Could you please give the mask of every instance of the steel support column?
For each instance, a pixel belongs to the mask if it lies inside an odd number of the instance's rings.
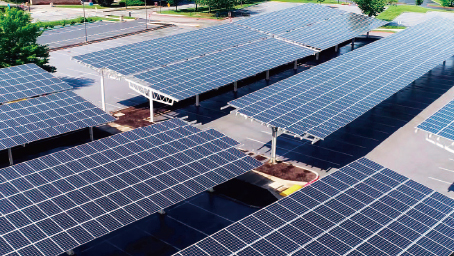
[[[296,70],[297,70],[297,64],[298,64],[297,60],[294,61],[294,65],[293,69]]]
[[[154,122],[154,114],[153,103],[153,99],[151,98],[149,98],[150,104],[150,122]]]
[[[351,43],[352,51],[354,48],[355,42],[355,38],[353,38]]]
[[[369,33],[371,32],[367,32],[366,37],[367,38],[369,38]]]
[[[199,95],[196,95],[196,101],[195,106],[197,107],[201,106],[200,105]]]
[[[316,53],[316,59],[318,62],[319,58],[319,53]]]
[[[338,52],[338,45],[336,45],[335,48],[335,52]]]
[[[92,142],[94,139],[93,127],[89,127],[89,131],[90,139]]]
[[[266,80],[269,81],[270,80],[269,75],[270,77],[269,70],[267,70],[266,73]]]
[[[234,92],[237,92],[238,88],[237,87],[237,82],[234,82]]]
[[[272,127],[272,132],[271,149],[271,161],[270,159],[271,164],[275,164],[276,162],[276,150],[277,136],[278,128],[276,127]]]
[[[10,165],[13,165],[13,161],[12,150],[11,148],[8,148],[7,152],[8,150],[8,156]]]
[[[104,70],[101,70],[101,100],[102,108],[105,112],[106,111],[105,96],[104,79]]]

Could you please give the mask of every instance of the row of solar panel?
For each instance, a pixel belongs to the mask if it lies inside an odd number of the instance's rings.
[[[9,148],[65,133],[114,121],[116,119],[109,115],[91,103],[78,96],[71,91],[67,91],[48,95],[10,104],[0,105],[0,150]]]
[[[454,54],[454,46],[450,43],[454,38],[454,23],[443,19],[435,19],[421,25],[407,29],[401,33],[393,35],[327,62],[318,66],[229,103],[232,106],[238,108],[238,112],[257,120],[291,132],[297,135],[308,133],[321,138],[325,137],[353,120],[430,70],[440,63]]]
[[[146,85],[155,90],[174,98],[178,100],[182,100],[196,95],[257,74],[278,66],[288,63],[296,59],[303,58],[315,54],[315,51],[270,38],[242,46],[219,52],[213,55],[208,55],[181,63],[172,65],[138,74],[129,79],[140,84]]]
[[[454,117],[454,101],[450,101],[449,103],[444,106],[439,110],[420,124],[417,127],[417,128],[428,132],[437,135],[447,138],[454,141],[454,129],[453,125]]]
[[[178,119],[176,119],[115,135],[6,168],[0,170],[0,254],[17,253],[21,255],[57,255],[158,211],[216,185],[246,172],[261,165],[258,161],[235,149],[237,142],[214,130],[202,131]]]
[[[351,164],[305,188],[239,221],[186,249],[176,255],[300,255],[449,255],[454,249],[454,244],[452,223],[454,223],[454,200],[447,197],[367,159],[363,158]]]
[[[265,38],[266,36],[257,32],[253,32],[247,29],[229,24],[219,25],[198,30],[166,37],[114,48],[74,57],[73,59],[97,69],[104,68],[125,76],[140,72],[172,63],[184,60],[225,49],[235,46],[244,44],[261,39]]]

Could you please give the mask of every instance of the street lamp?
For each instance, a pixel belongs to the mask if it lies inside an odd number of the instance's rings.
[[[85,7],[84,1],[86,0],[82,0],[81,2],[83,6],[83,10],[84,18],[83,16],[84,20],[85,34],[85,42],[88,42],[87,30],[86,23]]]

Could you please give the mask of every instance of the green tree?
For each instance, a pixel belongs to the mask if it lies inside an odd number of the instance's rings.
[[[0,13],[0,68],[8,67],[30,63],[34,63],[43,68],[49,71],[54,71],[55,68],[47,65],[49,56],[48,50],[47,46],[37,44],[37,39],[42,33],[39,28],[39,25],[35,23],[31,23],[31,18],[29,14],[21,10],[12,8]]]
[[[178,4],[183,0],[168,0],[168,3],[171,5],[175,5],[175,10],[177,11]]]
[[[441,0],[442,6],[446,7],[450,7],[454,6],[454,0]]]
[[[317,2],[321,4],[321,3],[325,1],[326,0],[317,0]]]
[[[388,4],[391,5],[397,5],[397,2],[399,1],[395,0],[388,0]]]
[[[383,11],[386,4],[387,4],[388,0],[352,0],[355,2],[365,15],[368,15],[369,17],[376,16],[381,12]]]

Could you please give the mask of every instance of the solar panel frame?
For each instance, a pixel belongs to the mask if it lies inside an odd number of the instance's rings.
[[[0,105],[0,150],[6,149],[73,131],[108,123],[117,120],[91,103],[82,98],[71,91],[65,91],[29,99],[13,103]]]
[[[46,94],[68,90],[72,88],[70,85],[46,71],[35,64],[26,64],[22,65],[5,68],[0,69],[0,103],[5,103],[18,100]]]
[[[218,184],[204,176],[210,173],[217,173],[222,182],[260,166],[260,162],[235,149],[237,142],[214,130],[203,131],[178,119],[175,119],[115,135],[79,146],[58,152],[9,167],[0,170],[0,225],[0,243],[5,243],[4,253],[18,253],[24,250],[34,250],[39,255],[57,255],[138,220]],[[143,160],[142,166],[128,160],[130,156],[141,157],[143,152],[150,152],[165,145],[170,146],[170,141],[161,141],[151,147],[142,148],[140,152],[128,151],[124,145],[138,141],[146,141],[150,137],[157,139],[157,135],[174,135],[173,142],[183,138],[206,138],[196,147],[205,148],[208,144],[212,150],[210,155],[223,155],[228,154],[236,159],[225,164],[220,164],[211,169],[198,164],[200,168],[184,163],[193,172],[186,172],[187,168],[173,166],[158,168],[166,163],[161,156]],[[106,163],[102,162],[92,166],[86,162],[98,160],[93,155],[108,152],[120,152]],[[14,245],[13,235],[18,232],[28,236],[27,243]],[[15,187],[16,180],[26,180],[32,183],[34,187]],[[192,163],[207,163],[208,155],[191,159]],[[187,177],[174,178],[168,174],[176,170],[182,170],[179,174]],[[38,191],[42,196],[28,197]],[[25,230],[34,230],[38,232],[28,234]],[[22,216],[23,223],[19,223],[18,215]],[[231,176],[223,176],[223,172],[228,172]],[[45,159],[54,160],[48,163]],[[178,130],[184,132],[175,134]],[[160,165],[154,164],[161,161]],[[213,141],[217,142],[215,147]]]
[[[277,127],[283,131],[303,138],[307,135],[311,135],[318,139],[322,139],[354,120],[359,116],[430,70],[454,53],[454,48],[449,43],[453,39],[452,21],[434,18],[418,26],[413,27],[366,46],[310,69],[299,74],[228,103],[231,106],[237,108],[236,112],[266,125]],[[424,39],[424,43],[416,43],[420,38]]]
[[[225,245],[222,235],[228,230],[229,235],[239,239],[235,247],[229,247],[230,253],[225,255],[241,255],[253,248],[265,255],[273,255],[266,251],[280,249],[287,255],[329,255],[407,255],[449,255],[454,249],[454,239],[449,235],[454,233],[454,229],[448,227],[449,223],[454,223],[454,200],[430,189],[382,166],[378,165],[366,158],[362,158],[331,174],[283,199],[276,202],[239,221],[232,224],[207,238],[215,241],[221,245]],[[365,175],[348,187],[362,190],[359,186],[367,180],[375,180],[389,189],[379,192],[380,196],[361,206],[351,208],[346,200],[335,200],[341,195],[345,195],[346,191],[338,190],[336,194],[329,196],[327,200],[317,200],[317,204],[310,208],[305,208],[304,212],[293,212],[288,219],[279,212],[272,211],[278,206],[292,212],[291,204],[297,204],[301,207],[302,200],[309,198],[306,192],[312,190],[320,194],[324,194],[324,190],[318,190],[320,186],[330,186],[331,181],[347,176],[354,178],[348,174],[347,166]],[[281,220],[274,225],[270,218],[259,223],[270,226],[266,232],[259,234],[246,241],[242,237],[242,232],[256,232],[254,226],[247,227],[243,225],[246,220],[263,214],[265,212],[271,213],[273,218]],[[410,188],[405,194],[409,197],[413,197],[415,192],[424,191],[423,200],[401,201],[403,199],[391,196],[393,192],[397,191],[402,187]],[[330,210],[340,219],[331,223],[329,227],[319,221],[331,215],[319,215],[315,218],[309,216],[323,207]],[[197,255],[211,255],[206,253],[206,244],[199,242],[175,254],[181,256],[195,250],[202,251]],[[397,183],[390,185],[375,179],[381,175]],[[443,205],[446,210],[441,212],[438,207],[426,203],[432,201],[439,205]],[[334,202],[342,208],[351,210],[339,212],[339,208],[332,208]],[[386,217],[391,211],[397,212],[397,216]],[[264,247],[258,244],[266,243]]]
[[[454,140],[454,119],[452,115],[454,111],[454,99],[446,104],[433,114],[427,118],[416,127],[416,129],[422,130],[430,134],[436,135],[445,138],[449,140]]]

